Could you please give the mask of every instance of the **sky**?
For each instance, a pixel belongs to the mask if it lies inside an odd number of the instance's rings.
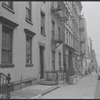
[[[100,2],[95,1],[97,2],[92,1],[94,2],[90,1],[85,1],[83,2],[82,3],[82,7],[83,5],[82,11],[86,20],[87,32],[87,36],[92,37],[90,38],[94,41],[92,41],[93,49],[94,49],[96,54],[98,54],[96,56],[99,67],[100,65]]]

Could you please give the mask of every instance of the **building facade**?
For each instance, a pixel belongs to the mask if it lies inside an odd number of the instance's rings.
[[[82,16],[81,14],[80,19],[80,61],[82,69],[83,76],[86,72],[87,74],[88,68],[88,61],[89,63],[88,54],[89,54],[88,49],[88,43],[87,32],[86,21],[83,14]]]
[[[86,39],[87,35],[81,32],[83,36],[81,38],[80,33],[80,18],[81,14],[82,6],[81,2],[67,2],[63,1],[53,2],[45,2],[43,1],[39,2],[33,1],[35,2],[13,2],[3,1],[1,2],[0,3],[0,55],[0,71],[5,74],[10,73],[11,75],[11,82],[15,84],[17,90],[18,86],[16,85],[22,83],[22,87],[37,83],[40,79],[44,79],[46,70],[47,71],[59,71],[59,69],[62,69],[64,73],[67,83],[68,81],[69,76],[71,76],[77,74],[79,74],[81,70],[81,66],[83,62],[81,64],[80,61],[80,54],[86,53],[84,58],[86,61],[87,55],[87,41]],[[80,41],[84,41],[85,38],[85,45],[80,45]],[[84,25],[86,30],[86,27],[85,25],[82,21],[83,27]]]

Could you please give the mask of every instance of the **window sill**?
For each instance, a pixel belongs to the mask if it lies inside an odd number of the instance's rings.
[[[26,64],[26,67],[33,67],[35,65],[31,64]]]
[[[0,67],[3,68],[12,68],[16,65],[12,64],[0,64]]]
[[[46,35],[42,33],[40,34],[46,37]]]
[[[8,7],[7,6],[6,4],[2,3],[2,7],[3,7],[12,13],[15,14],[14,10]]]
[[[30,20],[26,18],[25,21],[26,19],[26,23],[27,22],[32,25],[33,25],[32,21],[30,21]]]

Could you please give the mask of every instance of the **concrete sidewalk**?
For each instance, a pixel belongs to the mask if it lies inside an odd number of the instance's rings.
[[[58,88],[61,88],[67,86],[67,87],[71,86],[66,84],[68,83],[64,84],[60,83],[62,84],[54,85],[42,85],[38,84],[30,86],[27,87],[20,90],[19,90],[12,92],[11,93],[11,99],[35,99],[45,94],[54,90]],[[79,76],[78,78],[77,76],[77,84],[76,84],[73,86],[77,85],[76,86],[81,82],[79,81],[83,81],[85,77],[84,77],[83,78]],[[91,76],[86,76],[86,77],[90,77]],[[73,88],[72,84],[71,87]],[[92,76],[94,76],[93,74]]]
[[[41,85],[37,84],[32,86],[29,86],[20,90],[15,91],[11,93],[11,99],[34,99],[40,97],[40,96],[52,91],[58,88],[60,88],[65,86],[68,84],[61,84],[63,83],[56,85],[57,86],[53,85]],[[78,77],[78,81],[82,78]]]
[[[41,99],[95,99],[96,88],[97,84],[97,75],[94,71],[92,74],[88,75],[85,76],[78,81],[77,84],[71,85],[67,85],[63,87],[57,89],[47,94],[40,97],[38,98]]]
[[[11,93],[11,99],[34,99],[49,92],[54,90],[55,89],[56,89],[60,86],[55,86],[43,85],[35,84],[37,85],[29,86],[20,90],[15,91]]]

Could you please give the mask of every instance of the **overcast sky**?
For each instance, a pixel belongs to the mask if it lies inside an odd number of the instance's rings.
[[[83,10],[82,11],[84,14],[85,20],[86,18],[87,30],[87,34],[90,38],[91,36],[92,41],[93,39],[92,45],[93,43],[93,49],[94,49],[96,54],[100,54],[100,2],[84,1],[83,3],[82,1]],[[99,66],[100,64],[100,55],[98,55],[96,56],[98,63]]]

